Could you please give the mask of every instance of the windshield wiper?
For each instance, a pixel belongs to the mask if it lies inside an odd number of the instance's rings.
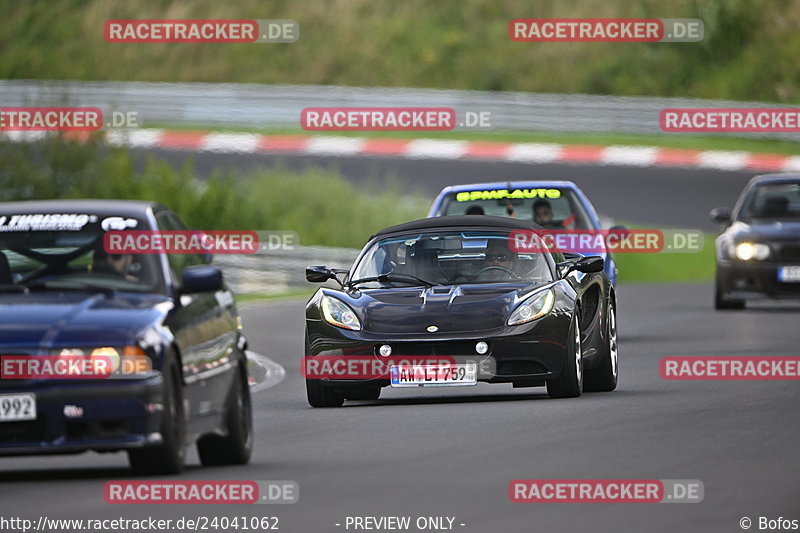
[[[395,273],[387,273],[376,276],[363,278],[348,282],[347,286],[350,287],[362,283],[374,281],[383,282],[388,282],[392,283],[394,282],[411,284],[415,285],[418,284],[430,287],[436,285],[435,283],[425,280],[409,274]]]

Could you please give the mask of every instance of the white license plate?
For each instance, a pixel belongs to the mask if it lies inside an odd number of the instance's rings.
[[[787,266],[778,268],[778,280],[785,283],[800,282],[800,266]]]
[[[473,363],[465,364],[441,365],[403,365],[390,367],[391,387],[399,387],[440,386],[454,386],[475,385],[477,381],[477,365]]]
[[[27,393],[25,394],[14,394],[0,395],[0,422],[13,421],[35,420],[37,415],[36,408],[36,399],[34,394]]]

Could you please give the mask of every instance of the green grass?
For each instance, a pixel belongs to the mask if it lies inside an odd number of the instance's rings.
[[[576,145],[593,145],[606,146],[615,145],[648,146],[696,150],[710,150],[743,151],[795,155],[800,153],[800,143],[793,141],[766,139],[752,139],[730,136],[671,134],[623,134],[610,132],[598,133],[573,133],[485,130],[436,132],[311,132],[296,128],[268,128],[222,127],[218,125],[193,125],[161,123],[147,124],[147,128],[162,128],[170,130],[194,130],[253,133],[268,135],[319,135],[374,138],[414,139],[419,138],[448,139],[475,141],[526,143],[552,143]]]
[[[264,301],[300,298],[307,299],[319,288],[315,286],[305,289],[292,289],[276,293],[241,293],[235,294],[235,300],[238,306]]]
[[[568,93],[700,97],[797,103],[800,98],[800,65],[796,56],[800,47],[800,3],[790,0],[574,0],[570,2],[515,0],[437,0],[376,1],[372,0],[242,0],[235,2],[164,0],[129,0],[125,2],[54,0],[45,2],[23,1],[3,3],[4,24],[0,33],[0,78],[284,83],[437,88]],[[115,44],[104,41],[101,30],[106,19],[214,18],[295,19],[300,25],[300,41],[289,44]],[[642,17],[701,18],[705,25],[705,39],[698,43],[519,43],[511,41],[506,30],[511,18]]]

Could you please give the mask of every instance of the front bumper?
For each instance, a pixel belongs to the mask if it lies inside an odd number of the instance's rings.
[[[717,265],[717,282],[721,291],[727,298],[740,299],[757,299],[761,298],[784,299],[800,299],[800,283],[794,282],[783,282],[778,279],[778,271],[780,267],[789,266],[798,266],[790,263],[746,262],[719,261]]]
[[[162,443],[162,437],[159,432],[162,411],[160,407],[163,400],[163,382],[160,374],[146,379],[128,380],[67,382],[63,380],[18,382],[10,381],[2,383],[0,394],[33,393],[36,398],[37,416],[36,420],[0,422],[0,455],[16,455],[74,453],[91,450],[102,451],[113,451],[130,448],[137,448]]]
[[[527,386],[543,385],[545,381],[560,377],[566,358],[566,344],[570,317],[565,314],[552,316],[541,322],[506,328],[501,331],[489,332],[485,335],[467,334],[451,337],[425,338],[408,338],[400,335],[390,336],[378,336],[364,332],[355,332],[336,328],[317,322],[310,328],[309,340],[312,350],[308,356],[325,356],[345,359],[371,357],[384,360],[378,353],[379,346],[389,344],[392,348],[392,358],[412,358],[417,361],[421,358],[447,358],[456,364],[477,363],[477,381],[491,383],[511,383]],[[371,378],[348,379],[338,377],[334,379],[321,379],[325,385],[340,386],[370,384],[380,386],[389,386],[389,379]],[[483,355],[476,354],[475,346],[480,340],[489,344],[489,351]]]

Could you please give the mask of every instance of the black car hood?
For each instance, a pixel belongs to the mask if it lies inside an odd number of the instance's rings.
[[[48,291],[44,292],[0,294],[0,346],[6,354],[15,348],[27,350],[46,349],[50,347],[116,345],[134,343],[141,332],[149,326],[160,322],[172,304],[170,299],[164,296],[146,294],[124,293],[103,294],[78,291]]]
[[[737,221],[728,230],[732,236],[738,239],[742,239],[747,238],[759,241],[765,241],[800,240],[800,221],[788,221],[769,223],[763,223],[753,224]]]
[[[430,326],[435,326],[437,334],[471,332],[501,328],[505,326],[511,312],[523,297],[536,288],[528,284],[493,284],[471,284],[422,288],[401,288],[364,290],[357,293],[350,293],[349,303],[356,310],[363,321],[364,330],[373,333],[410,334],[425,334]]]

